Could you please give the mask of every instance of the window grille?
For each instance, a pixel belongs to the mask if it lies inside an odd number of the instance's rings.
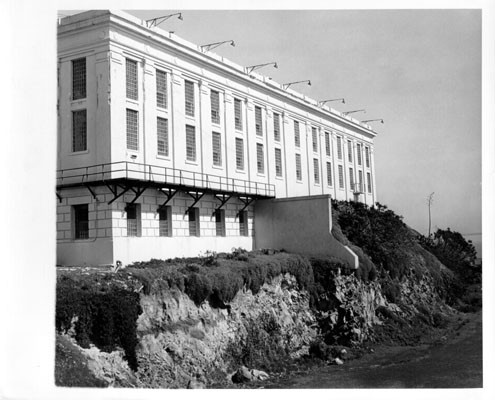
[[[339,183],[339,188],[342,189],[344,188],[344,178],[343,167],[342,165],[338,165],[338,169]]]
[[[349,139],[347,142],[348,152],[348,161],[351,162],[352,162],[353,157],[352,156],[352,143]]]
[[[350,190],[354,191],[353,190],[355,189],[354,180],[354,175],[353,168],[349,168],[349,174]]]
[[[82,99],[86,98],[86,58],[80,58],[72,61],[72,100]]]
[[[127,203],[126,207],[127,221],[127,236],[133,237],[138,236],[138,218],[137,205],[132,203]]]
[[[258,143],[256,144],[257,152],[257,172],[263,174],[264,172],[264,153],[263,144]]]
[[[337,136],[337,156],[339,160],[342,160],[342,138],[339,136]]]
[[[314,180],[315,184],[319,184],[320,182],[320,177],[319,164],[319,160],[315,158],[313,159],[314,175]]]
[[[167,237],[172,236],[171,233],[172,233],[171,226],[171,207],[169,206],[165,206],[164,208],[160,209],[159,214],[159,236],[163,236]]]
[[[169,155],[168,134],[168,120],[163,118],[157,117],[157,149],[159,155],[167,156]]]
[[[212,132],[212,140],[213,160],[213,165],[217,166],[221,166],[222,164],[221,149],[221,134],[217,132]]]
[[[137,70],[137,62],[130,59],[126,59],[126,97],[133,100],[137,100],[138,98]]]
[[[327,177],[327,184],[328,186],[332,186],[333,182],[332,181],[332,172],[331,163],[329,162],[326,163]]]
[[[357,146],[357,161],[359,166],[363,165],[362,164],[362,155],[361,153],[362,149],[361,144],[358,143]]]
[[[187,81],[185,81],[185,114],[188,116],[194,117],[195,113],[195,107],[194,90],[194,86],[193,82]]]
[[[87,118],[86,109],[80,110],[72,112],[72,151],[74,152],[83,151],[87,150]]]
[[[256,106],[255,107],[255,119],[256,131],[256,135],[261,136],[263,135],[262,122],[262,111],[260,107]]]
[[[74,227],[75,239],[89,239],[88,204],[82,204],[80,205],[73,205],[74,217]]]
[[[273,113],[274,125],[274,139],[275,141],[280,142],[280,115],[276,113]]]
[[[358,181],[359,191],[363,191],[364,193],[363,180],[363,172],[359,170],[358,173]]]
[[[235,129],[239,130],[243,130],[242,117],[241,104],[241,100],[234,98],[234,102],[235,120]]]
[[[224,210],[219,209],[221,210],[215,210],[215,220],[216,232],[216,236],[225,236],[225,214]]]
[[[369,147],[365,147],[365,155],[366,167],[369,168],[370,166],[370,158]]]
[[[300,146],[300,130],[299,123],[298,121],[294,121],[294,133],[295,145],[298,149]]]
[[[367,176],[367,189],[368,193],[371,193],[372,192],[371,175],[368,171]]]
[[[138,112],[130,109],[126,109],[126,127],[127,145],[127,149],[136,151],[139,149],[138,132]]]
[[[168,108],[167,84],[167,73],[160,70],[156,70],[156,97],[157,107],[164,108],[164,109]]]
[[[329,132],[325,132],[325,146],[326,156],[330,157],[331,153],[330,146],[330,136]]]
[[[188,215],[189,235],[192,236],[199,236],[200,229],[199,222],[199,209],[197,208],[193,208],[189,210]]]
[[[196,161],[196,145],[195,128],[194,126],[186,125],[186,159],[189,161]]]
[[[243,139],[240,138],[236,138],[236,168],[239,170],[244,170],[244,156]]]
[[[241,236],[248,236],[248,215],[247,211],[243,211],[239,213],[239,232]]]
[[[301,156],[300,154],[296,154],[295,156],[296,164],[296,177],[297,181],[302,181],[302,169]]]
[[[278,177],[282,177],[282,162],[281,149],[277,148],[275,150],[275,162],[276,176]]]
[[[317,128],[313,127],[312,128],[312,138],[313,152],[317,153],[318,151],[318,137]]]
[[[219,92],[217,91],[213,91],[213,89],[210,93],[211,109],[211,119],[212,123],[220,124],[220,118],[219,97]]]

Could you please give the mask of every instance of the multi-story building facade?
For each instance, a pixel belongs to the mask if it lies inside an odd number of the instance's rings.
[[[258,74],[248,73],[246,69],[158,28],[148,28],[145,22],[123,12],[107,11],[90,11],[61,19],[58,28],[58,67],[57,252],[59,264],[113,264],[117,259],[125,263],[155,257],[164,258],[195,255],[207,251],[228,251],[234,247],[253,248],[271,244],[262,239],[273,224],[270,220],[277,212],[267,210],[263,204],[280,204],[271,199],[296,199],[294,237],[302,222],[314,227],[313,216],[304,215],[307,208],[314,208],[313,200],[330,198],[360,201],[370,204],[376,202],[373,141],[375,133],[370,126],[340,113]],[[297,240],[316,241],[313,236]]]

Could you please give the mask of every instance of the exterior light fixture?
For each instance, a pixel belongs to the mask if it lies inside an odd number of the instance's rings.
[[[179,21],[180,20],[183,20],[182,15],[181,13],[176,13],[168,15],[167,15],[151,19],[145,21],[148,28],[159,25],[161,23],[174,16],[178,16]]]
[[[342,112],[342,115],[346,116],[352,113],[361,112],[367,113],[366,112],[366,110],[364,109],[359,109],[361,110],[356,110],[344,112]]]
[[[335,101],[341,101],[341,103],[345,104],[345,99],[343,98],[339,98],[337,99],[333,99],[320,101],[318,102],[318,106],[321,107],[325,105],[325,103]]]
[[[267,63],[246,67],[246,73],[249,74],[253,71],[257,69],[261,68],[265,66],[272,65],[275,67],[273,68],[278,68],[277,62],[271,62]]]
[[[309,80],[303,80],[301,81],[297,81],[284,84],[282,86],[284,90],[288,89],[291,85],[298,83],[302,83],[307,82],[308,86],[311,86],[311,81]]]
[[[383,125],[384,121],[383,119],[372,119],[370,120],[364,120],[360,122],[365,123],[376,121],[380,121]]]
[[[209,51],[223,44],[231,42],[230,43],[230,45],[234,47],[235,47],[235,43],[234,40],[227,40],[225,41],[218,42],[202,45],[201,44],[200,48],[202,52]]]

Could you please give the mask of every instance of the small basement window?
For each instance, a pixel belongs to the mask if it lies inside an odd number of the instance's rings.
[[[88,239],[89,237],[88,208],[88,204],[82,204],[73,206],[74,224],[74,239]]]
[[[218,210],[219,209],[215,210],[215,220],[216,232],[216,236],[224,236],[226,235],[225,230],[225,210],[220,209]]]
[[[140,212],[139,205],[131,203],[127,203],[126,209],[125,209],[127,216],[127,236],[132,237],[141,236],[140,227]]]
[[[189,236],[200,236],[200,227],[199,212],[199,208],[193,207],[195,208],[190,209],[188,213],[189,225]]]

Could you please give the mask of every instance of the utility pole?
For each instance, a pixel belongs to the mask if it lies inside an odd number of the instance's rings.
[[[428,209],[429,215],[429,219],[428,234],[428,238],[430,238],[431,232],[431,206],[433,202],[433,198],[434,192],[432,192],[427,198]]]

